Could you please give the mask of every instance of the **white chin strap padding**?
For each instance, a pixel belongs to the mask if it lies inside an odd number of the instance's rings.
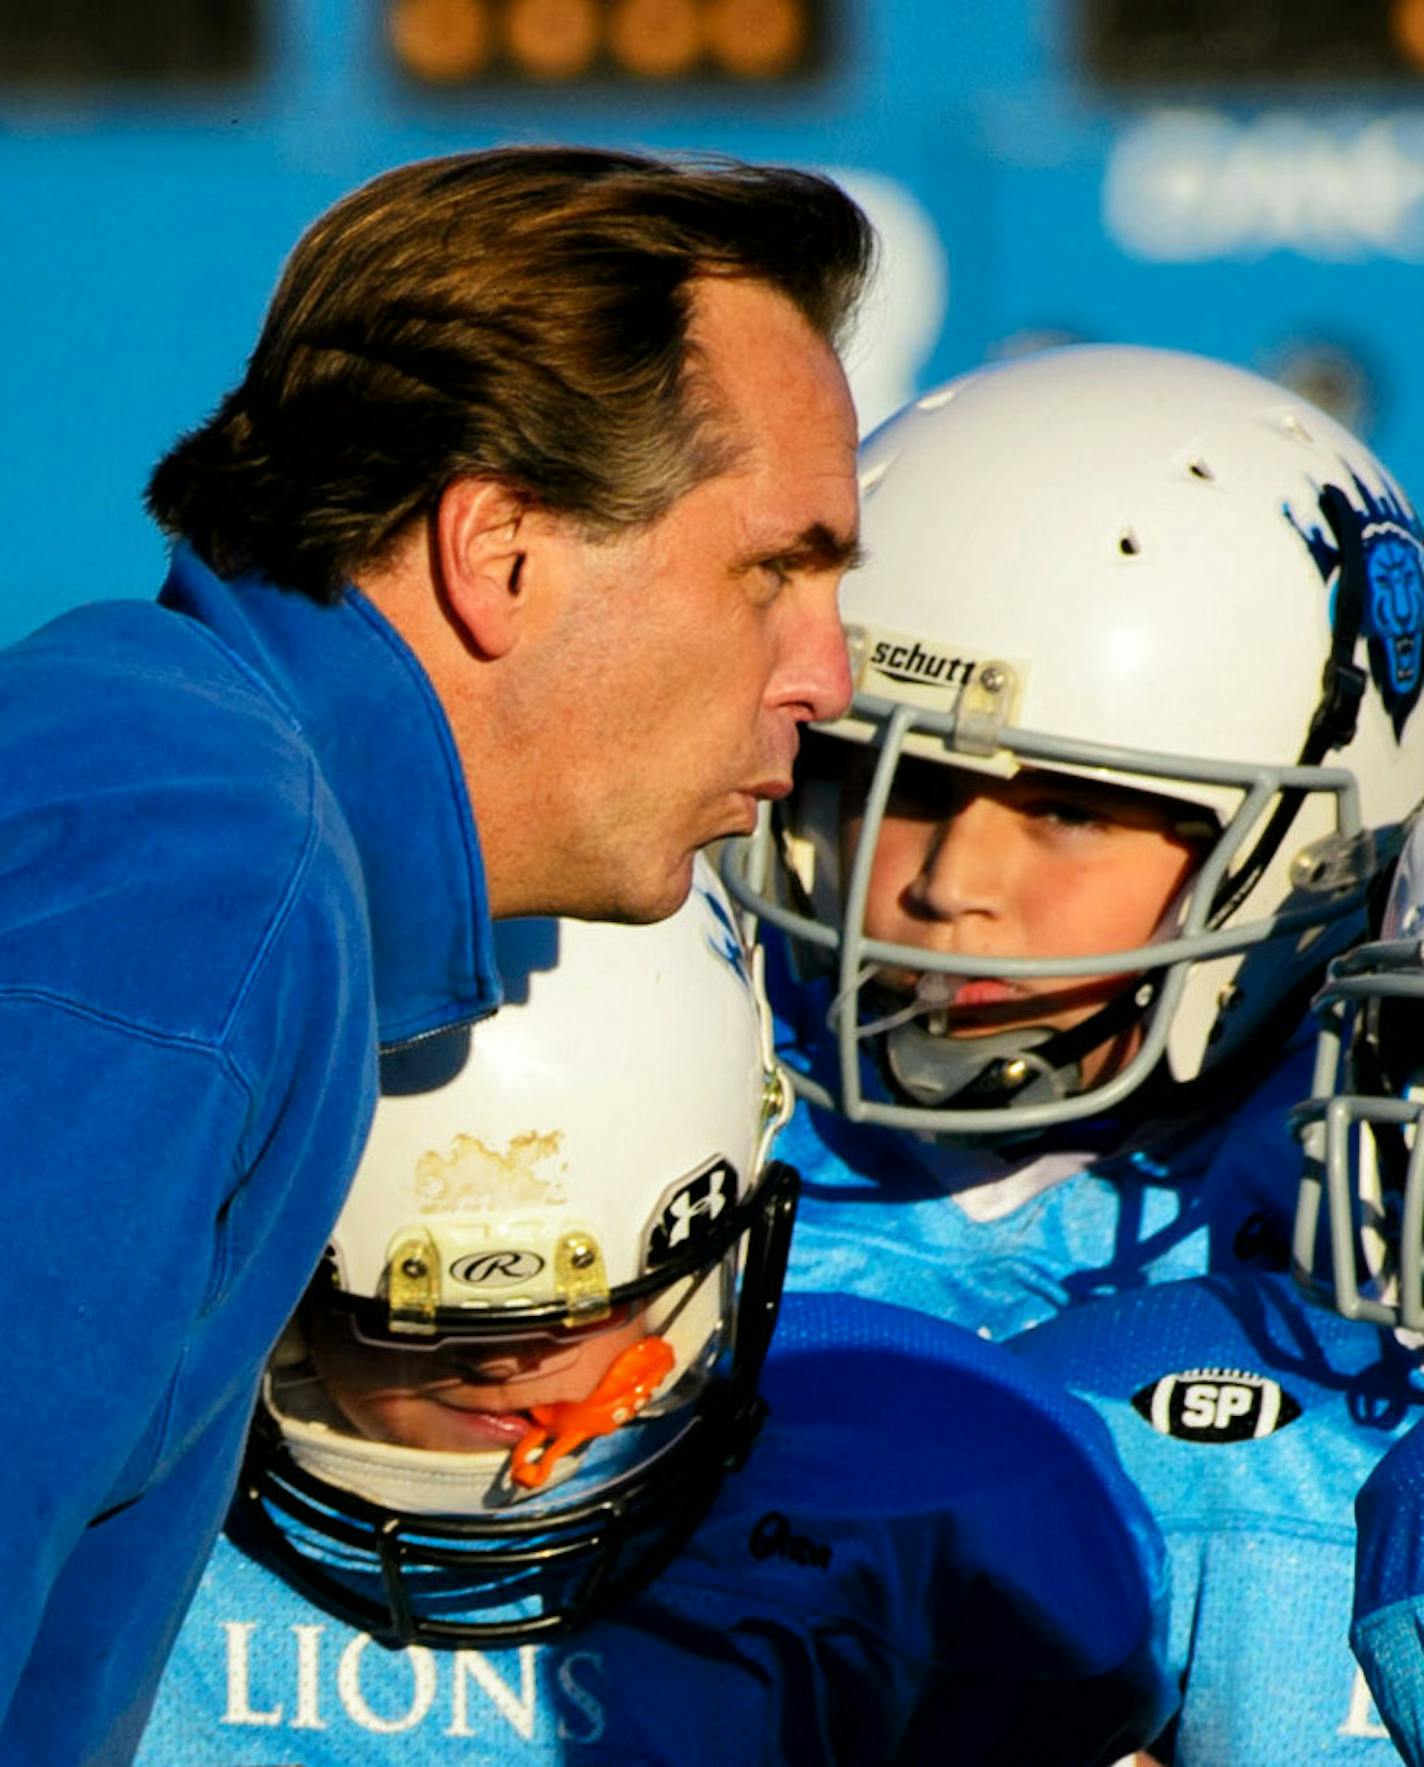
[[[476,1515],[485,1513],[510,1457],[505,1448],[466,1453],[423,1450],[374,1441],[351,1434],[318,1387],[303,1393],[295,1413],[274,1402],[269,1383],[265,1401],[296,1464],[315,1479],[389,1509],[419,1514]]]

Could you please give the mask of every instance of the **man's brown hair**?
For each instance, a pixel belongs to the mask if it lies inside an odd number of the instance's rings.
[[[598,533],[653,520],[694,483],[726,467],[728,441],[700,393],[688,337],[693,278],[718,275],[754,280],[788,296],[819,335],[836,344],[848,326],[873,261],[873,232],[859,208],[833,182],[809,173],[706,158],[667,160],[583,149],[509,148],[404,165],[338,201],[300,240],[286,267],[244,378],[205,424],[182,438],[151,475],[147,505],[165,530],[187,538],[221,576],[256,568],[276,583],[328,601],[357,567],[375,561],[456,475],[490,476]]]

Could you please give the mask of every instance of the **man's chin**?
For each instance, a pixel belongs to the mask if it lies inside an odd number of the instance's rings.
[[[687,901],[692,889],[694,870],[694,855],[689,854],[655,884],[650,880],[647,897],[630,917],[644,924],[661,921],[677,913]]]
[[[679,862],[655,875],[651,870],[635,879],[625,879],[622,888],[579,912],[577,918],[637,925],[653,924],[665,920],[678,912],[687,900],[691,891],[693,875],[693,855],[689,854]]]

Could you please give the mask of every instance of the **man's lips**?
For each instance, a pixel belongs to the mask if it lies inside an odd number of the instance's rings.
[[[772,801],[782,799],[789,795],[793,788],[793,781],[789,775],[780,775],[757,782],[746,789],[744,795],[760,800]]]
[[[757,826],[758,806],[761,802],[786,798],[794,788],[789,776],[778,776],[737,789],[730,794],[733,801],[740,806],[735,818],[717,832],[716,839],[724,836],[750,834]]]

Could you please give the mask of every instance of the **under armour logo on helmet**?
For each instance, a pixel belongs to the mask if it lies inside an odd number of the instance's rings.
[[[648,1264],[655,1265],[667,1261],[690,1245],[709,1236],[718,1218],[735,1199],[736,1171],[725,1161],[719,1161],[680,1186],[666,1202],[649,1237]]]

